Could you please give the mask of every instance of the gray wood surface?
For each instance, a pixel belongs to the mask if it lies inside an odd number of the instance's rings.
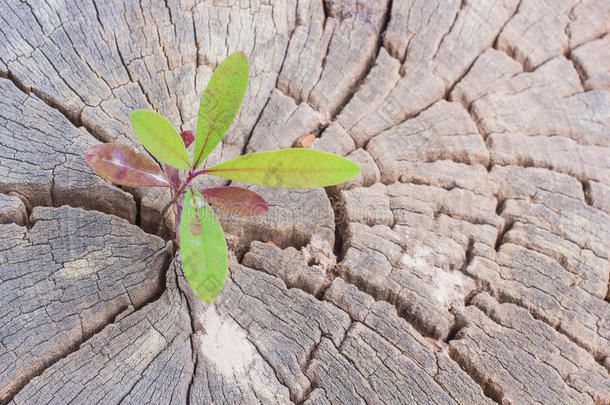
[[[610,404],[610,2],[603,0],[426,0],[270,1],[0,0],[0,404],[288,404]],[[316,137],[308,147],[345,156],[361,165],[362,174],[345,184],[325,189],[288,190],[251,186],[269,202],[270,212],[258,218],[235,218],[219,212],[230,249],[230,271],[222,293],[213,305],[199,302],[183,277],[180,256],[172,251],[173,212],[159,219],[169,191],[117,188],[92,172],[84,160],[84,151],[93,144],[116,141],[139,147],[128,117],[132,109],[154,109],[168,118],[176,128],[194,130],[199,99],[215,67],[230,53],[243,50],[249,57],[251,76],[244,103],[230,131],[205,164],[209,166],[246,153],[292,147],[309,134]],[[224,179],[207,177],[198,186],[229,184]]]

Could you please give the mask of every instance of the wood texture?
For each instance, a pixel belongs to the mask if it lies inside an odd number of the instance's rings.
[[[609,2],[604,0],[380,1],[165,1],[106,0],[49,2],[0,0],[0,404],[253,404],[388,404],[405,403],[438,404],[610,404],[610,109]],[[232,183],[256,191],[269,203],[268,213],[258,217],[233,217],[219,211],[231,255],[227,285],[212,305],[196,299],[182,273],[182,259],[165,240],[173,239],[174,213],[158,218],[169,197],[168,190],[120,188],[97,176],[87,165],[83,153],[92,145],[116,140],[140,149],[128,117],[134,109],[154,109],[180,130],[195,130],[199,99],[214,69],[226,56],[240,50],[249,57],[250,81],[242,107],[228,133],[202,166],[209,167],[247,153],[301,146],[342,155],[361,165],[361,174],[347,183],[325,189],[286,190]],[[198,177],[197,187],[229,185],[229,180]]]

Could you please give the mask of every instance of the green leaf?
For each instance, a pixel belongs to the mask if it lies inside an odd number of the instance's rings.
[[[184,273],[186,278],[199,298],[206,302],[212,302],[222,289],[226,275],[228,264],[227,248],[222,228],[212,210],[200,193],[196,191],[192,193],[190,189],[186,193],[181,217],[180,232],[179,231]]]
[[[194,167],[199,166],[218,144],[229,128],[240,106],[247,87],[249,75],[248,61],[246,55],[240,51],[230,55],[216,68],[208,84],[201,101],[197,123],[195,156]]]
[[[242,156],[215,166],[205,172],[208,174],[232,180],[268,186],[296,188],[311,187],[323,187],[341,183],[359,174],[360,168],[356,163],[336,155],[309,149],[294,148],[270,152],[262,152]]]
[[[170,123],[162,116],[153,111],[141,110],[137,110],[132,112],[130,116],[135,132],[144,147],[158,160],[178,168],[187,169],[191,167],[189,157],[186,148],[182,139]]]
[[[157,163],[144,154],[127,145],[111,143],[95,145],[88,149],[85,155],[87,162],[94,171],[103,177],[117,184],[126,186],[149,187],[171,187],[165,175]]]

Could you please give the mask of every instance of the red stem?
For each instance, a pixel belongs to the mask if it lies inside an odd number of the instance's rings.
[[[209,172],[209,170],[204,169],[193,173],[193,178],[198,176],[202,174],[205,174]]]
[[[171,203],[176,203],[178,199],[181,195],[185,193],[187,187],[193,189],[190,185],[191,181],[196,177],[202,174],[204,174],[208,172],[208,170],[203,170],[197,171],[195,172],[191,169],[188,174],[187,178],[181,186],[181,187],[175,190],[176,194],[173,199]]]

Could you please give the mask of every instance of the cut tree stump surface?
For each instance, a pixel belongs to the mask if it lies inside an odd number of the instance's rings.
[[[610,404],[610,3],[606,0],[541,0],[219,1],[36,1],[0,0],[0,404],[250,404],[254,403],[345,404]],[[345,184],[325,189],[288,190],[251,186],[269,202],[270,210],[259,218],[237,218],[219,213],[230,249],[230,270],[223,291],[212,305],[194,297],[172,248],[173,212],[160,219],[169,191],[117,188],[92,172],[83,158],[86,148],[101,142],[122,142],[141,148],[127,118],[133,109],[156,109],[178,128],[194,130],[200,98],[215,67],[230,53],[243,50],[250,59],[250,84],[237,119],[219,147],[209,156],[206,167],[246,153],[287,148],[309,134],[308,147],[345,156],[361,165],[361,174]],[[229,184],[222,178],[200,179],[200,186]]]

